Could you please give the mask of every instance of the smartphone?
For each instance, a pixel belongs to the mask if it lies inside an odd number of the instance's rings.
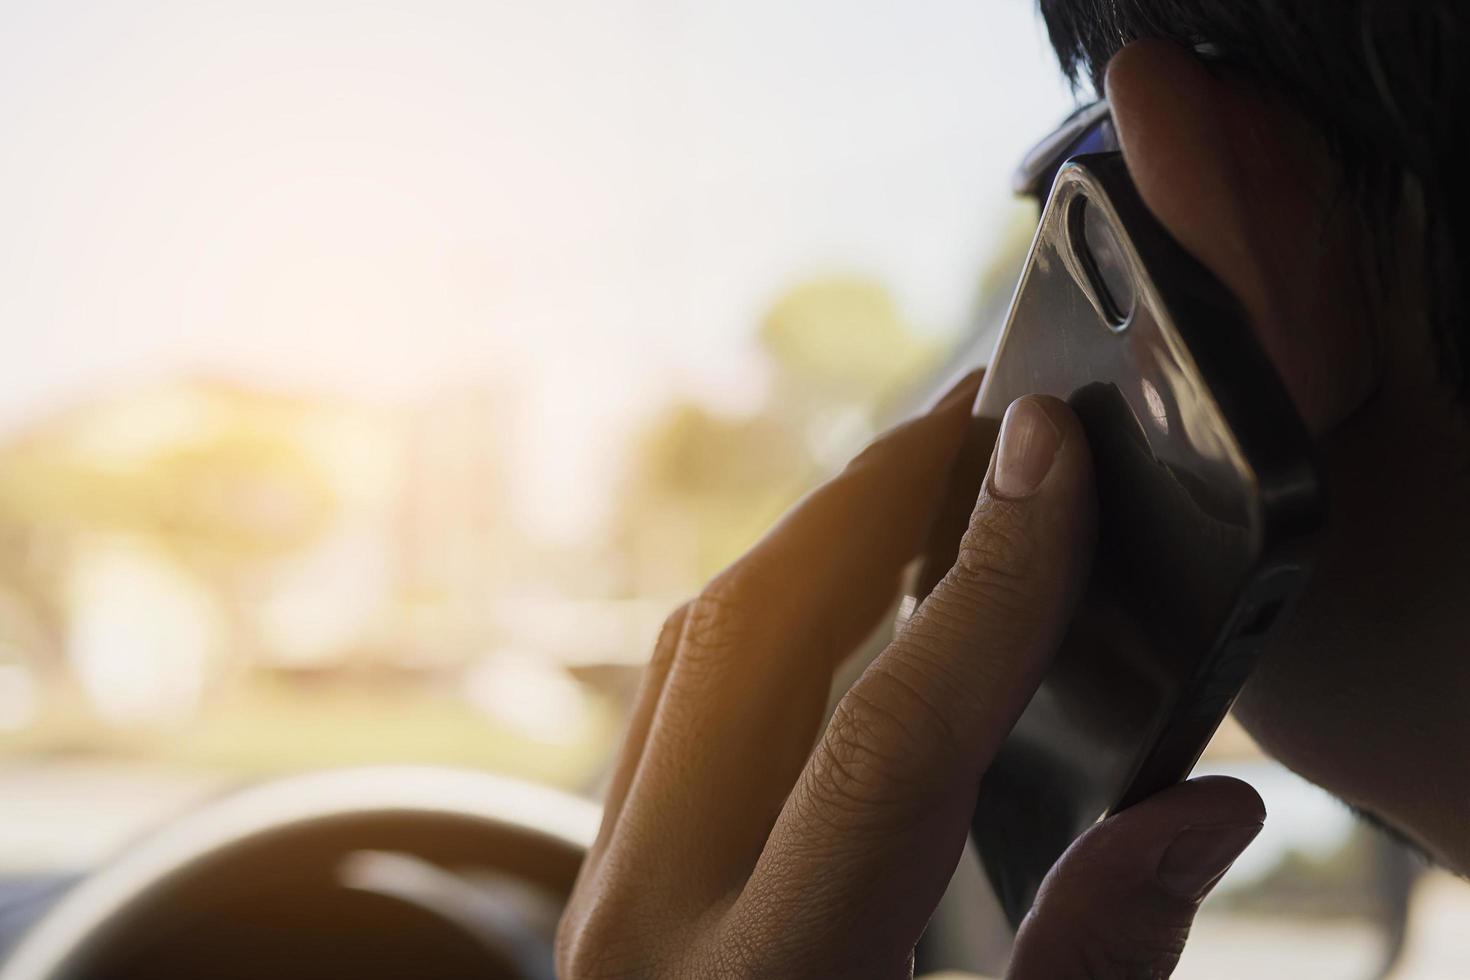
[[[957,470],[957,492],[933,535],[916,591],[922,596],[951,565],[1000,420],[1011,401],[1028,393],[1050,394],[1070,402],[1087,434],[1095,463],[1099,534],[1090,581],[1064,645],[979,787],[971,834],[991,884],[1012,928],[1025,916],[1046,873],[1071,842],[1095,822],[1185,778],[1227,713],[1273,625],[1287,613],[1308,572],[1312,536],[1321,522],[1322,502],[1309,436],[1232,295],[1170,237],[1143,205],[1118,152],[1076,156],[1058,170],[1005,325],[977,397],[970,439]]]

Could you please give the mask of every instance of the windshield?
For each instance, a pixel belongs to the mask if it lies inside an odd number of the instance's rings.
[[[164,807],[195,783],[341,763],[404,761],[470,764],[594,793],[659,620],[823,472],[862,443],[892,404],[936,367],[992,292],[980,287],[992,256],[1025,248],[1031,212],[1009,196],[1007,176],[1029,140],[1071,105],[1025,5],[945,3],[919,19],[895,2],[856,12],[842,4],[444,3],[313,8],[277,2],[230,9],[186,3],[8,7],[1,36],[0,309],[12,345],[0,389],[0,743],[8,771],[87,794],[98,784],[137,800],[94,810],[0,862],[71,862],[115,847],[123,812]]]

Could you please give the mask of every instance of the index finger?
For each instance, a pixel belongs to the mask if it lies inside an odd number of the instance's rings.
[[[613,851],[630,866],[665,869],[673,879],[662,894],[725,888],[731,879],[743,880],[816,738],[827,702],[832,666],[876,623],[897,592],[901,571],[918,547],[965,429],[979,374],[963,378],[934,409],[884,435],[834,479],[806,498],[747,554],[685,607],[665,631],[608,794],[603,830],[586,863],[588,875]]]
[[[911,950],[951,874],[964,841],[979,779],[1031,696],[1061,640],[1089,564],[1094,512],[1090,457],[1081,426],[1063,402],[1030,396],[1010,407],[981,497],[954,565],[882,655],[844,697],[776,823],[767,846],[737,906],[738,920],[756,936],[777,945],[803,935],[805,919],[825,934],[846,937],[840,954],[862,957],[864,974],[891,956],[896,970]]]

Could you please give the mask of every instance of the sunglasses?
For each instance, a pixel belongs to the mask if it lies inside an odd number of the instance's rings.
[[[1049,135],[1029,151],[1013,175],[1012,188],[1016,194],[1030,197],[1042,204],[1047,200],[1058,172],[1066,161],[1081,154],[1115,151],[1120,149],[1108,102],[1100,99],[1077,110]]]

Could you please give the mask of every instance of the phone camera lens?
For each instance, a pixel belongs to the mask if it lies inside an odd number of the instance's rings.
[[[1090,281],[1090,285],[1111,325],[1118,330],[1124,327],[1132,315],[1136,299],[1134,286],[1122,246],[1100,209],[1090,206],[1086,197],[1078,197],[1071,207],[1069,224],[1073,247]]]

